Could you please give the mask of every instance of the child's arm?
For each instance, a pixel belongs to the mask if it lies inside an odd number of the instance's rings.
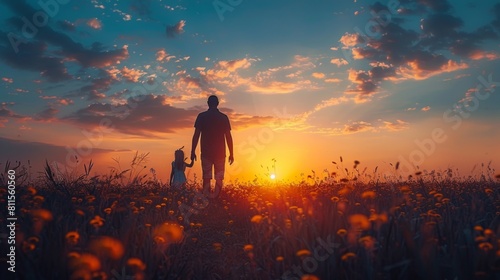
[[[172,185],[172,181],[174,174],[174,168],[173,170],[174,166],[172,164],[172,167],[170,177],[169,184]]]
[[[185,163],[186,165],[186,167],[190,167],[191,168],[194,164],[194,160],[192,159],[190,164]]]

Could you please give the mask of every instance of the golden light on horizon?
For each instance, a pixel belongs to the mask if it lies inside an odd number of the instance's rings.
[[[273,180],[277,177],[276,176],[275,174],[271,174],[270,177],[271,180]]]

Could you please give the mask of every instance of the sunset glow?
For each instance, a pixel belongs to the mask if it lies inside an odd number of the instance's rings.
[[[152,1],[66,1],[47,7],[30,0],[1,2],[0,16],[3,20],[0,85],[3,89],[0,111],[0,142],[3,150],[0,163],[18,160],[26,164],[29,159],[34,174],[41,171],[46,160],[70,171],[81,172],[91,158],[95,163],[94,173],[105,174],[118,163],[125,170],[136,153],[149,153],[145,172],[155,171],[158,178],[167,180],[174,151],[183,145],[188,155],[196,115],[207,109],[206,100],[211,93],[220,96],[220,110],[230,118],[235,150],[235,163],[227,168],[226,180],[248,180],[265,177],[275,158],[281,179],[301,180],[311,174],[350,168],[354,160],[360,160],[367,172],[392,172],[396,163],[400,161],[402,176],[410,175],[419,170],[458,170],[463,175],[479,175],[481,164],[494,168],[500,155],[498,122],[500,118],[500,99],[496,90],[500,80],[498,71],[500,20],[500,5],[493,0],[474,3],[443,1],[331,1],[312,4],[301,1],[233,1],[234,7],[215,8],[211,1],[201,3]],[[201,175],[200,161],[185,172],[191,180]],[[343,167],[333,164],[341,155],[347,160]],[[46,14],[44,18],[32,18],[38,10]]]

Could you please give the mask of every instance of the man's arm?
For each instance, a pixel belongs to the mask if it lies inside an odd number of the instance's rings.
[[[230,154],[228,159],[230,164],[230,165],[234,162],[233,149],[233,141],[232,136],[230,130],[228,130],[225,134],[225,136],[227,144]]]
[[[198,142],[201,132],[198,128],[195,128],[195,129],[192,140],[191,158],[191,160],[196,160],[196,154],[195,152]]]

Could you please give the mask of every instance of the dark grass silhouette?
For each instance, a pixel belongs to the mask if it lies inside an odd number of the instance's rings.
[[[186,215],[199,198],[196,190],[203,187],[196,182],[189,182],[184,195],[174,192],[156,178],[153,170],[145,177],[143,164],[136,158],[128,171],[116,169],[110,175],[90,177],[92,164],[86,165],[82,174],[69,179],[47,165],[45,178],[31,182],[27,181],[17,187],[18,231],[17,268],[19,279],[144,279],[474,279],[498,279],[500,271],[499,225],[500,207],[498,174],[475,178],[456,178],[453,173],[421,172],[409,180],[401,180],[397,173],[383,183],[375,172],[369,176],[356,173],[357,161],[353,170],[325,171],[325,177],[320,179],[315,172],[299,183],[268,183],[264,180],[225,186],[219,197],[196,214]]]

